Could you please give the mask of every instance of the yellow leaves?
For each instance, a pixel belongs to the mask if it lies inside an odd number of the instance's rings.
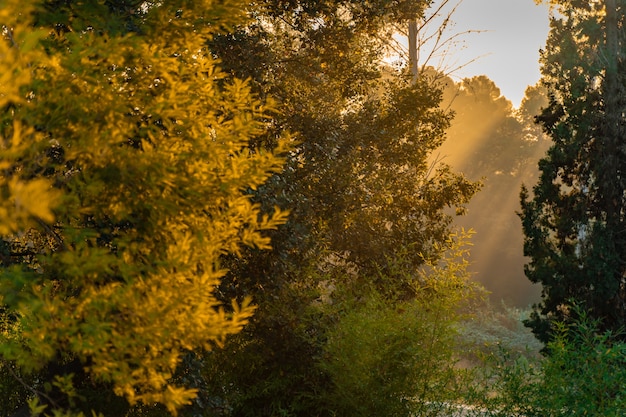
[[[197,394],[197,390],[171,385],[167,385],[163,392],[147,394],[137,394],[135,391],[133,386],[129,385],[128,386],[115,388],[115,392],[117,395],[126,397],[130,404],[133,405],[139,402],[146,404],[160,403],[165,405],[169,413],[176,416],[179,409],[186,405],[190,404]]]
[[[36,395],[28,400],[28,408],[31,416],[36,417],[42,415],[45,410],[48,406],[45,404],[40,404],[39,399]]]
[[[32,295],[38,299],[24,312],[29,329],[22,333],[30,355],[52,357],[59,346],[70,346],[73,355],[79,358],[89,358],[91,364],[87,371],[94,379],[111,383],[116,393],[126,397],[130,403],[163,403],[173,415],[179,407],[190,402],[195,395],[195,390],[172,385],[171,378],[186,351],[200,348],[211,349],[223,342],[226,336],[239,332],[255,309],[247,298],[242,304],[232,303],[229,313],[220,307],[212,292],[219,283],[220,271],[202,272],[197,270],[196,257],[173,260],[170,268],[161,268],[147,276],[124,283],[120,282],[97,286],[85,286],[79,295],[71,288],[66,292],[60,287],[53,292],[32,287]],[[199,249],[200,238],[179,229],[173,236],[182,240],[181,248],[193,252]],[[178,257],[180,252],[170,251],[168,255]],[[214,259],[207,262],[206,269],[214,263]],[[161,259],[162,264],[168,264],[167,259]]]
[[[0,160],[0,170],[8,170],[16,166],[20,160],[31,156],[30,153],[37,149],[43,139],[41,134],[37,132],[33,128],[26,126],[18,120],[14,120],[10,127],[5,129],[4,132],[0,131]]]
[[[278,207],[274,207],[274,211],[271,216],[267,214],[263,215],[260,223],[259,224],[259,228],[263,230],[274,230],[280,225],[284,224],[288,220],[289,212],[284,210],[282,210]]]
[[[142,402],[146,403],[161,402],[172,414],[181,406],[189,403],[195,395],[195,390],[173,386],[169,380],[181,360],[185,350],[201,346],[210,350],[213,343],[221,341],[225,335],[236,333],[252,313],[253,309],[247,299],[241,306],[233,305],[233,314],[227,314],[215,308],[217,303],[212,294],[216,280],[213,286],[204,286],[205,281],[188,269],[185,274],[161,269],[160,274],[117,289],[115,297],[116,310],[122,311],[128,318],[123,321],[118,321],[106,346],[91,355],[93,363],[91,370],[94,377],[112,382],[118,395],[125,396],[130,403]],[[181,274],[187,278],[181,279]]]
[[[174,415],[176,415],[178,409],[185,405],[191,404],[191,401],[196,397],[197,393],[197,389],[188,389],[181,387],[177,387],[170,385],[168,385],[166,390],[163,394],[163,398],[160,402],[167,405],[168,411]]]
[[[11,103],[21,103],[24,99],[19,88],[30,81],[30,77],[27,71],[26,71],[13,61],[11,65],[2,65],[0,73],[0,107],[3,107]],[[0,47],[0,60],[8,56],[13,55],[12,51]],[[12,61],[10,57],[8,61]]]
[[[33,29],[28,26],[28,22],[21,21],[29,14],[30,5],[13,1],[5,1],[0,9],[0,23],[7,26],[0,26],[0,94],[0,108],[4,108],[8,103],[27,105],[24,88],[32,81],[32,66],[34,62],[45,61],[41,51],[36,49],[41,39],[46,36],[46,31]],[[29,228],[34,224],[33,220],[51,223],[55,220],[52,211],[58,202],[59,192],[52,189],[50,181],[40,178],[21,180],[15,175],[10,179],[0,173],[0,187],[4,189],[4,198],[0,205],[0,234],[4,235]],[[0,170],[5,171],[14,168],[19,161],[30,157],[31,148],[42,138],[33,128],[24,125],[18,119],[14,119],[12,124],[0,131],[5,137],[0,137]],[[11,7],[19,7],[22,13],[10,13]]]
[[[19,148],[23,141],[22,138],[22,124],[18,121],[14,121],[13,126],[13,134],[10,143],[11,148],[15,149],[19,149]],[[8,168],[8,166],[3,166],[0,168],[4,169]]]
[[[39,219],[47,223],[52,223],[55,219],[51,209],[56,205],[60,193],[52,188],[50,181],[43,179],[36,179],[31,181],[25,182],[16,179],[12,179],[9,183],[9,190],[15,206],[15,209],[18,213],[23,211],[34,217]]]
[[[32,7],[28,2],[22,2],[14,0],[5,0],[0,2],[0,109],[10,103],[23,103],[25,99],[22,88],[31,82],[31,67],[34,62],[40,62],[44,57],[41,51],[36,49],[41,39],[46,36],[46,32],[41,30],[33,30],[26,21]],[[19,7],[20,13],[12,12],[12,7]]]
[[[231,320],[231,325],[235,331],[235,333],[239,332],[247,322],[252,316],[257,307],[252,304],[252,297],[245,297],[241,304],[239,304],[233,300],[231,304],[232,309],[233,313]]]
[[[21,104],[3,115],[0,161],[0,234],[6,235],[37,225],[48,240],[56,241],[38,253],[41,267],[18,284],[0,288],[0,298],[19,286],[19,301],[7,304],[22,317],[19,342],[12,344],[11,357],[28,370],[43,366],[57,354],[79,358],[90,366],[85,370],[93,380],[107,382],[130,402],[161,403],[172,413],[192,400],[196,391],[171,384],[172,377],[186,350],[211,349],[242,329],[254,311],[249,299],[223,307],[213,294],[224,271],[219,268],[220,256],[239,253],[243,245],[268,249],[270,241],[264,233],[287,221],[287,213],[278,209],[266,215],[250,199],[249,190],[260,186],[271,173],[279,171],[283,162],[279,155],[289,149],[289,139],[279,140],[275,152],[249,149],[248,144],[265,130],[266,112],[273,107],[252,94],[249,82],[228,79],[211,57],[189,51],[184,39],[203,45],[194,28],[181,25],[181,38],[164,29],[171,22],[152,19],[151,14],[145,18],[145,25],[156,25],[158,47],[140,31],[127,35],[69,32],[49,41],[67,43],[34,63],[41,32],[28,32],[28,25],[15,24],[16,43],[0,42],[0,109],[9,102]],[[0,1],[0,24],[13,18],[21,0]],[[169,14],[155,4],[155,13]],[[4,270],[2,279],[15,279]]]
[[[8,189],[9,198],[4,201],[0,202],[0,235],[6,235],[20,231],[26,230],[39,224],[38,222],[53,223],[55,218],[53,212],[53,210],[59,202],[60,192],[52,188],[50,181],[45,179],[36,179],[28,181],[23,181],[16,178],[11,178],[6,185]]]
[[[253,205],[247,197],[241,197],[231,202],[229,210],[225,212],[229,225],[236,225],[239,230],[236,237],[228,246],[230,252],[238,254],[240,245],[243,245],[260,249],[270,249],[270,243],[269,238],[263,236],[262,231],[275,229],[281,224],[285,223],[288,216],[288,212],[282,211],[276,206],[272,215],[265,214],[259,217],[259,206]]]
[[[186,232],[183,230],[173,230],[170,232],[172,235],[172,243],[168,246],[167,253],[169,259],[174,260],[178,263],[186,263],[190,261],[190,258],[193,254],[194,239],[190,232]]]

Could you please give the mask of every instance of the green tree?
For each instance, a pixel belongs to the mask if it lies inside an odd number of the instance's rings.
[[[538,119],[553,142],[545,158],[540,161],[540,178],[531,195],[525,187],[521,192],[522,208],[521,216],[525,237],[524,253],[531,258],[525,272],[531,281],[542,284],[543,299],[527,323],[544,343],[549,340],[554,320],[569,321],[571,311],[564,306],[573,299],[589,310],[592,317],[600,319],[604,329],[619,329],[626,324],[626,241],[626,223],[624,213],[626,155],[622,146],[624,103],[623,95],[624,74],[621,37],[618,31],[623,31],[624,9],[617,7],[613,0],[599,2],[569,1],[555,1],[558,12],[552,17],[551,30],[542,59],[543,80],[549,92],[550,102]]]
[[[251,293],[260,306],[249,326],[228,344],[226,351],[206,356],[208,390],[228,399],[232,415],[314,415],[331,414],[317,394],[329,388],[329,377],[318,365],[329,330],[336,326],[337,309],[312,309],[312,305],[330,296],[338,282],[350,281],[352,290],[375,287],[386,296],[412,295],[408,279],[427,259],[433,261],[442,253],[434,248],[449,238],[452,214],[462,209],[479,187],[443,164],[433,167],[427,157],[440,145],[452,114],[439,107],[443,94],[426,73],[413,82],[407,71],[384,66],[385,36],[390,24],[422,13],[428,2],[344,1],[303,2],[266,2],[265,12],[258,15],[256,21],[236,33],[214,39],[209,45],[226,69],[239,77],[250,77],[261,96],[270,95],[279,99],[281,111],[273,126],[276,132],[290,130],[300,143],[288,159],[287,169],[254,192],[254,199],[267,209],[277,205],[292,211],[288,223],[272,235],[273,249],[270,255],[252,250],[242,259],[233,259],[230,278],[222,281],[221,289],[225,299]],[[393,263],[403,264],[406,273],[385,280]],[[257,138],[258,147],[272,146],[271,134]],[[346,299],[358,296],[344,292]]]
[[[267,249],[270,239],[262,233],[285,221],[285,213],[278,210],[262,216],[247,191],[258,187],[274,172],[281,171],[287,141],[276,137],[274,151],[251,151],[249,141],[264,131],[273,102],[256,97],[246,82],[230,78],[220,70],[205,43],[222,28],[244,22],[245,2],[164,1],[156,3],[120,2],[25,1],[3,0],[0,4],[1,35],[0,50],[0,193],[0,233],[3,237],[0,300],[10,326],[3,328],[0,354],[19,374],[37,372],[42,376],[28,386],[48,408],[88,410],[92,405],[85,393],[91,390],[111,391],[132,405],[160,403],[172,413],[196,397],[196,388],[175,382],[174,376],[187,351],[212,349],[223,344],[227,336],[239,332],[254,310],[244,297],[224,308],[213,292],[226,272],[219,260],[226,254],[239,254],[246,245]],[[105,403],[101,411],[113,412]]]
[[[225,68],[242,78],[251,77],[262,95],[269,94],[279,99],[283,112],[276,124],[276,130],[286,129],[297,135],[300,145],[288,162],[290,168],[256,193],[260,202],[272,206],[277,203],[293,209],[285,234],[293,232],[301,239],[284,238],[302,248],[303,241],[349,255],[350,260],[364,265],[382,262],[402,240],[419,246],[415,253],[427,251],[429,242],[445,240],[450,218],[441,212],[444,207],[461,207],[477,189],[476,185],[453,173],[445,165],[431,171],[427,156],[442,142],[452,114],[438,108],[442,93],[426,74],[413,84],[403,73],[383,68],[382,63],[390,25],[412,16],[421,14],[429,2],[377,2],[331,1],[302,4],[298,2],[289,5],[267,1],[268,15],[233,36],[220,38],[211,44],[217,56],[223,60]],[[264,137],[261,145],[271,145],[271,141]],[[305,235],[315,237],[313,244]]]

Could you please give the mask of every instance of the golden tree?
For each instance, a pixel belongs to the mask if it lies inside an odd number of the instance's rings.
[[[0,45],[0,223],[1,245],[0,300],[12,330],[4,329],[0,353],[25,373],[53,368],[49,364],[78,363],[84,379],[107,384],[130,403],[163,403],[171,413],[194,398],[194,389],[173,384],[171,379],[185,352],[197,349],[210,349],[241,328],[254,309],[246,299],[224,309],[212,294],[223,273],[218,261],[224,253],[238,253],[243,244],[265,249],[270,243],[263,233],[285,221],[284,211],[263,215],[250,199],[248,191],[263,183],[272,172],[280,171],[288,140],[279,139],[275,152],[250,150],[248,141],[262,133],[272,104],[255,98],[245,82],[226,78],[203,44],[225,26],[243,22],[245,1],[231,0],[225,2],[169,0],[160,2],[94,1],[76,2],[1,0],[0,7],[2,38]],[[78,375],[61,371],[48,382],[70,397]],[[58,405],[54,396],[42,387],[32,387],[49,406]]]

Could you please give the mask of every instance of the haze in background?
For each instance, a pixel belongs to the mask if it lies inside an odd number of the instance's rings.
[[[545,45],[549,30],[549,6],[537,6],[533,0],[435,0],[425,18],[437,14],[428,24],[420,29],[418,37],[419,51],[417,60],[424,71],[431,67],[449,76],[443,82],[445,92],[443,106],[454,111],[456,115],[444,144],[433,156],[467,175],[470,179],[483,181],[484,187],[470,202],[467,215],[455,218],[455,225],[477,232],[472,240],[470,271],[474,274],[474,278],[488,289],[494,302],[502,300],[509,305],[524,307],[540,300],[540,286],[532,284],[524,275],[523,236],[521,222],[515,212],[520,210],[519,194],[522,182],[532,189],[538,177],[537,163],[544,155],[550,143],[533,120],[547,100],[544,90],[536,85],[540,78],[539,50]],[[399,49],[389,60],[405,64],[408,57],[407,36],[396,37]],[[451,17],[437,45],[434,41],[447,16]]]
[[[452,17],[453,22],[447,31],[449,35],[470,31],[474,31],[456,39],[455,44],[447,51],[447,56],[441,56],[444,66],[450,69],[463,66],[451,75],[457,80],[478,75],[487,75],[500,89],[503,95],[509,99],[515,107],[519,106],[527,86],[536,84],[540,77],[538,60],[540,49],[544,47],[549,28],[549,14],[547,5],[536,5],[533,0],[452,0],[442,12],[443,18],[453,6],[458,6]],[[431,10],[435,9],[444,0],[436,0]]]
[[[516,214],[520,207],[519,194],[522,182],[531,188],[538,180],[537,162],[544,154],[551,142],[534,122],[534,117],[547,103],[546,91],[540,87],[529,87],[519,109],[513,109],[511,102],[501,95],[500,89],[487,76],[481,75],[455,83],[450,77],[444,81],[444,107],[448,107],[455,112],[455,117],[447,134],[447,140],[432,157],[451,165],[456,170],[462,172],[469,178],[483,183],[483,189],[472,199],[464,216],[456,217],[454,222],[456,226],[474,230],[469,269],[474,275],[474,279],[484,285],[491,293],[491,299],[497,303],[502,299],[510,306],[525,307],[539,300],[540,287],[531,283],[524,275],[524,264],[528,261],[523,255],[523,234],[520,220]]]

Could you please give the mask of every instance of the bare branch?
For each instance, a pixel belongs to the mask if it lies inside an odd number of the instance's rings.
[[[66,250],[67,248],[61,236],[55,231],[46,223],[42,220],[38,218],[36,218],[37,223],[44,229],[44,231],[54,239],[62,250]]]
[[[453,17],[463,0],[457,0],[454,5],[451,0],[443,0],[435,6],[432,12],[422,18],[418,24],[417,33],[417,60],[420,64],[418,72],[423,73],[430,66],[443,76],[449,76],[484,56],[480,56],[460,64],[449,65],[444,61],[453,55],[452,50],[464,41],[464,37],[470,34],[485,32],[481,30],[467,30],[449,34],[454,21]],[[390,49],[402,59],[407,60],[411,52],[400,42],[395,39],[391,42]],[[396,27],[396,32],[404,36],[408,36],[407,27]],[[435,24],[439,25],[433,32],[432,28]]]
[[[25,382],[20,376],[15,373],[10,364],[8,364],[5,368],[9,370],[9,372],[18,383],[19,383],[29,391],[33,393],[35,396],[46,399],[52,406],[56,407],[57,403],[51,397],[44,393],[34,388],[30,385]]]

